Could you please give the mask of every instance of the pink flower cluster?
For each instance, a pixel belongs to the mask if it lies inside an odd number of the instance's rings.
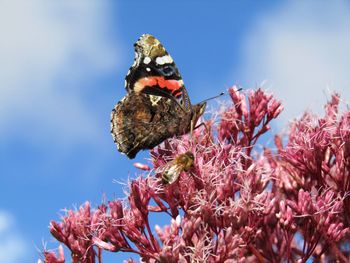
[[[307,113],[300,119],[292,123],[288,137],[284,140],[279,136],[275,136],[276,149],[262,148],[257,144],[259,138],[270,129],[270,122],[278,116],[283,109],[281,103],[260,89],[243,94],[234,87],[229,90],[233,104],[220,113],[218,124],[211,120],[191,134],[168,140],[151,151],[152,167],[138,163],[134,166],[150,172],[130,182],[130,191],[125,202],[113,200],[92,210],[88,202],[77,211],[68,211],[60,222],[51,222],[50,229],[53,236],[71,251],[72,262],[90,263],[103,261],[102,254],[104,250],[115,252],[133,252],[144,262],[304,262],[311,260],[318,262],[349,262],[350,229],[350,111],[338,115],[339,96],[335,94],[326,106],[326,117],[320,118]],[[194,164],[188,171],[182,171],[177,181],[172,184],[163,183],[162,176],[165,167],[180,154],[190,151],[194,156]],[[150,213],[163,213],[169,215],[169,226],[153,226],[150,222]],[[65,263],[62,246],[57,256],[53,251],[44,251],[43,261],[49,263]]]

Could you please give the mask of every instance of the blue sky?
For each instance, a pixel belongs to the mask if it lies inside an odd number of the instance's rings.
[[[180,70],[193,103],[219,93],[236,83],[246,88],[254,88],[261,84],[283,101],[286,109],[280,120],[275,122],[274,131],[282,131],[288,120],[299,115],[306,107],[319,113],[331,90],[338,90],[343,94],[344,106],[350,96],[350,5],[345,1],[188,1],[109,1],[1,1],[0,6],[0,253],[0,263],[35,262],[39,255],[35,247],[42,248],[43,239],[50,249],[57,246],[52,240],[48,230],[49,220],[58,219],[62,209],[78,206],[89,199],[93,205],[99,204],[105,194],[106,198],[123,197],[123,187],[113,181],[127,182],[127,178],[135,176],[135,170],[132,165],[135,161],[145,162],[149,152],[140,153],[134,161],[130,161],[116,150],[109,132],[109,116],[114,104],[124,96],[124,77],[133,60],[133,44],[142,33],[150,33],[159,38],[172,56]],[[118,254],[108,258],[124,259],[126,255]]]

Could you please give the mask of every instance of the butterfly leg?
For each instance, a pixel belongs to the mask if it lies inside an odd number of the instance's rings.
[[[193,128],[196,129],[202,126],[204,126],[206,130],[206,131],[209,135],[210,131],[210,130],[208,126],[203,122],[198,125]]]
[[[192,141],[193,137],[193,131],[198,128],[202,126],[204,126],[205,127],[208,134],[209,134],[209,129],[205,123],[203,122],[196,126],[195,127],[194,122],[195,121],[191,120],[190,129],[190,139],[192,143],[193,139]]]
[[[201,123],[195,127],[193,128],[195,129],[200,128],[198,127],[204,126],[206,131],[206,133],[211,139],[212,137],[211,136],[211,132],[209,127],[203,122]]]
[[[192,137],[194,129],[195,129],[194,124],[193,118],[191,121],[190,128],[190,138],[192,142]]]
[[[198,127],[204,126],[208,132],[208,128],[207,125],[203,122],[201,123],[195,127],[193,128],[195,129],[200,128]]]

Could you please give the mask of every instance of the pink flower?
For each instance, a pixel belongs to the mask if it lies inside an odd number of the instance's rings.
[[[142,262],[304,262],[308,260],[328,262],[339,261],[347,262],[349,241],[350,207],[350,112],[338,113],[339,96],[335,94],[325,108],[326,115],[321,118],[306,112],[302,118],[292,123],[288,137],[275,136],[276,149],[266,147],[262,149],[257,143],[261,136],[269,131],[271,121],[279,116],[283,108],[280,102],[260,89],[241,93],[234,87],[228,90],[233,104],[220,113],[218,122],[210,120],[191,134],[169,139],[151,151],[152,165],[134,164],[137,168],[147,171],[147,177],[141,176],[129,183],[130,192],[125,203],[118,200],[113,200],[92,210],[87,202],[77,211],[67,211],[61,222],[51,222],[50,230],[54,237],[71,250],[73,262],[102,262],[103,251],[122,252],[132,252],[139,256]],[[165,183],[162,177],[167,165],[179,155],[188,152],[193,153],[194,159],[193,165],[180,173],[178,179],[171,184]],[[151,226],[149,219],[150,213],[164,213],[169,215],[169,224],[164,226]],[[45,262],[64,262],[63,251],[58,258],[51,252],[44,252]],[[136,262],[131,259],[126,262]]]
[[[61,244],[58,248],[58,256],[52,251],[46,251],[43,253],[44,257],[44,262],[47,263],[63,263],[65,262],[64,251],[62,246]],[[39,263],[43,263],[43,261],[39,259],[38,262]]]

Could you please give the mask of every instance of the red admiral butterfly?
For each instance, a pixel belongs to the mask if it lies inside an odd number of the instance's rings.
[[[139,151],[143,149],[151,149],[167,139],[175,135],[182,135],[191,131],[199,118],[204,112],[206,106],[205,102],[199,104],[193,105],[191,103],[180,74],[173,60],[157,38],[148,34],[143,34],[135,44],[135,59],[134,63],[130,68],[125,80],[125,87],[127,91],[127,95],[118,103],[112,111],[111,118],[111,133],[119,151],[126,154],[130,159],[134,158]]]

